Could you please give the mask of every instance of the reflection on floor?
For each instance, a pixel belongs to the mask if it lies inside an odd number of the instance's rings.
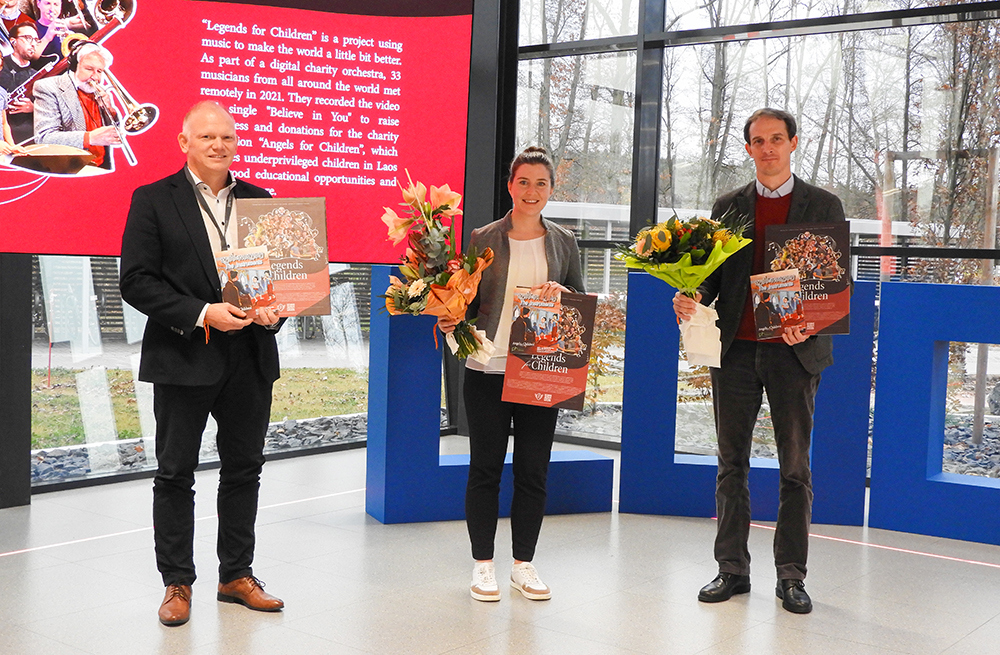
[[[756,566],[751,593],[714,606],[697,603],[696,590],[714,576],[712,520],[617,514],[547,517],[535,563],[554,593],[552,601],[531,602],[504,587],[501,603],[476,603],[467,593],[472,564],[463,522],[382,526],[364,513],[364,449],[268,463],[264,470],[255,572],[288,604],[283,614],[263,614],[215,601],[213,498],[217,472],[200,473],[196,555],[202,578],[195,584],[192,621],[182,628],[163,628],[155,618],[162,591],[153,562],[149,480],[34,496],[32,506],[0,511],[0,650],[6,654],[275,653],[301,655],[316,653],[596,653],[800,653],[847,654],[995,652],[1000,638],[1000,547],[860,528],[814,526],[807,585],[816,605],[812,615],[798,616],[784,612],[774,596],[768,525],[753,529],[751,544]],[[503,578],[510,563],[509,523],[502,520],[498,538],[498,573]],[[454,437],[441,445],[445,452],[461,451],[464,440]]]

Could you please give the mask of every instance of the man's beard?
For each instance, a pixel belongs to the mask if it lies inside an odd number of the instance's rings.
[[[89,80],[85,82],[79,80],[74,74],[72,77],[74,84],[76,88],[90,94],[95,94],[99,91],[97,89]]]

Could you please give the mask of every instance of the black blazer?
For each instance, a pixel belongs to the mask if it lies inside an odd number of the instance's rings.
[[[703,295],[701,302],[706,305],[715,300],[724,356],[735,338],[749,289],[754,249],[752,245],[742,249],[732,256],[704,282],[700,290]],[[787,223],[832,223],[846,220],[842,203],[837,196],[825,190],[807,183],[795,176]],[[827,335],[812,336],[804,342],[792,347],[806,371],[817,374],[833,363],[831,337]],[[745,187],[720,196],[713,207],[712,217],[718,219],[732,207],[752,221],[746,235],[753,237],[756,195],[756,181]]]
[[[188,386],[213,384],[221,378],[225,365],[225,349],[230,336],[213,329],[208,345],[202,329],[195,324],[205,304],[222,302],[219,274],[194,189],[182,171],[139,188],[134,191],[123,237],[120,279],[122,299],[148,317],[143,340],[139,379],[147,382]],[[279,377],[278,353],[273,331],[256,324],[250,324],[242,330],[253,336],[260,373],[270,382]],[[270,198],[265,189],[237,180],[233,193],[236,198]]]

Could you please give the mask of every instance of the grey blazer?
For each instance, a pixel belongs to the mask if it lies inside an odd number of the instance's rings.
[[[503,218],[473,231],[469,245],[481,251],[488,247],[494,251],[494,263],[484,272],[477,295],[466,314],[467,318],[479,317],[475,327],[485,331],[491,340],[495,337],[503,305],[507,282],[507,274],[510,262],[510,251],[508,233],[512,228],[511,212]],[[584,287],[579,250],[576,239],[572,232],[542,217],[542,225],[546,229],[545,248],[549,280],[557,282],[575,291],[583,293]]]
[[[71,72],[40,80],[34,85],[34,120],[35,142],[41,144],[52,144],[73,146],[82,149],[86,130],[86,123],[81,103],[75,86],[70,78]]]
[[[723,357],[734,340],[741,318],[749,288],[753,257],[753,246],[748,246],[736,253],[711,275],[700,288],[703,304],[707,305],[716,300],[716,310],[719,315],[718,325],[721,335]],[[846,220],[842,203],[834,194],[805,182],[796,176],[792,192],[787,224],[802,223],[832,223]],[[833,362],[831,336],[820,334],[792,347],[800,362],[809,373],[818,374]],[[755,214],[756,183],[752,182],[745,187],[720,196],[713,207],[712,217],[717,219],[732,207],[752,220]],[[747,235],[753,236],[752,222]]]

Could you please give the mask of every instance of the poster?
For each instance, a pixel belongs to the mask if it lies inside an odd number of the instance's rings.
[[[270,274],[276,298],[274,307],[279,316],[318,315],[330,315],[330,283],[327,253],[325,198],[241,198],[236,204],[238,219],[238,243],[244,248],[265,248],[270,262]]]
[[[851,292],[849,238],[849,224],[845,222],[830,224],[800,224],[767,226],[765,233],[765,271],[798,270],[808,334],[848,334],[850,330],[850,298]]]
[[[800,328],[806,325],[798,269],[788,269],[781,271],[765,273],[751,276],[750,280],[757,339],[762,340],[780,338],[785,328]]]
[[[216,252],[215,257],[217,269],[219,273],[223,300],[247,313],[250,318],[255,317],[259,309],[275,306],[276,300],[267,249],[263,247],[241,248]]]
[[[538,406],[582,410],[584,403],[597,301],[597,296],[574,293],[562,293],[556,299],[544,300],[530,293],[530,289],[518,288],[515,292],[511,321],[510,338],[502,400]]]

